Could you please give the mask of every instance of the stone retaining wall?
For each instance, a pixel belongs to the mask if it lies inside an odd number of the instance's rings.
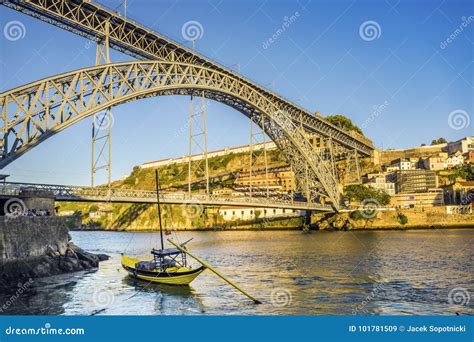
[[[24,217],[10,218],[2,217],[0,220],[0,260],[11,260],[20,259],[45,255],[49,252],[53,251],[62,255],[65,253],[69,239],[69,228],[80,227],[80,219],[73,217]]]

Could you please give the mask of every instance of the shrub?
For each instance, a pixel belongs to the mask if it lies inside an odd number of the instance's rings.
[[[390,195],[386,191],[382,190],[374,189],[370,187],[365,186],[361,184],[352,184],[354,185],[349,185],[345,187],[344,191],[346,196],[351,200],[361,202],[365,200],[373,200],[377,201],[381,206],[386,205],[390,203]]]
[[[398,222],[402,225],[404,225],[408,223],[408,219],[407,216],[402,213],[398,213],[397,218]]]

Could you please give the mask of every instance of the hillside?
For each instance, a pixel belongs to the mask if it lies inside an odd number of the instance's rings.
[[[59,214],[68,214],[75,213],[82,216],[84,225],[92,229],[139,230],[150,230],[157,229],[157,214],[155,205],[141,204],[124,204],[59,202]],[[223,221],[219,215],[216,208],[205,208],[197,204],[191,204],[186,206],[164,205],[162,215],[164,226],[168,228],[179,229],[188,229],[197,227],[207,229],[216,227],[229,228],[229,224]],[[225,188],[232,189],[238,173],[249,168],[249,153],[236,153],[209,159],[210,190]],[[166,190],[187,191],[188,163],[158,167],[162,189]],[[129,176],[119,181],[113,182],[112,187],[117,188],[145,190],[155,190],[154,168],[143,169],[136,166]],[[266,228],[285,228],[298,227],[302,224],[300,219],[282,219],[264,223]],[[268,168],[274,168],[286,165],[283,155],[277,150],[267,151]],[[263,228],[262,222],[232,222],[233,228]],[[197,179],[193,184],[192,191],[204,191],[205,187],[204,179]],[[264,168],[264,159],[263,156],[254,159],[254,169]]]

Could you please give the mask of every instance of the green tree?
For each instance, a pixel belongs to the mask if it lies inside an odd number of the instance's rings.
[[[435,145],[445,143],[447,143],[447,140],[445,138],[441,137],[440,138],[432,140],[431,145]]]
[[[374,189],[361,184],[352,184],[354,185],[349,185],[344,188],[344,192],[347,198],[348,198],[352,201],[362,202],[365,200],[373,200],[377,201],[381,205],[386,205],[390,203],[390,195],[386,191],[382,190]]]
[[[337,126],[345,130],[350,131],[355,131],[360,134],[363,135],[363,131],[351,121],[351,119],[339,114],[335,115],[326,116],[324,119],[332,124]]]

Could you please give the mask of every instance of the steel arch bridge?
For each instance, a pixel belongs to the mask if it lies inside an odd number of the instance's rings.
[[[264,122],[264,132],[281,148],[294,170],[307,170],[309,177],[297,177],[301,183],[310,180],[311,184],[304,184],[316,194],[326,197],[337,207],[339,200],[337,186],[338,182],[325,161],[309,142],[289,114],[267,98],[260,95],[239,80],[215,70],[200,66],[174,62],[148,61],[136,61],[86,68],[44,79],[0,94],[0,109],[4,127],[7,127],[0,146],[4,156],[0,163],[1,168],[6,165],[48,138],[87,117],[112,106],[145,97],[165,95],[203,95],[208,98],[224,103],[240,111],[250,118],[255,118],[255,122]]]
[[[153,61],[120,63],[82,69],[41,80],[0,94],[0,169],[46,139],[86,117],[112,106],[145,97],[164,95],[201,95],[226,104],[238,110],[256,122],[262,122],[263,129],[284,153],[296,174],[299,187],[309,193],[311,198],[322,197],[329,199],[338,210],[340,197],[337,180],[323,156],[313,148],[304,135],[303,130],[327,139],[340,148],[353,151],[362,156],[369,156],[374,147],[366,137],[344,131],[287,100],[211,60],[116,13],[90,1],[74,0],[35,0],[23,1],[2,1],[4,5],[98,42],[103,41],[106,31],[111,47],[141,59],[152,59]]]

